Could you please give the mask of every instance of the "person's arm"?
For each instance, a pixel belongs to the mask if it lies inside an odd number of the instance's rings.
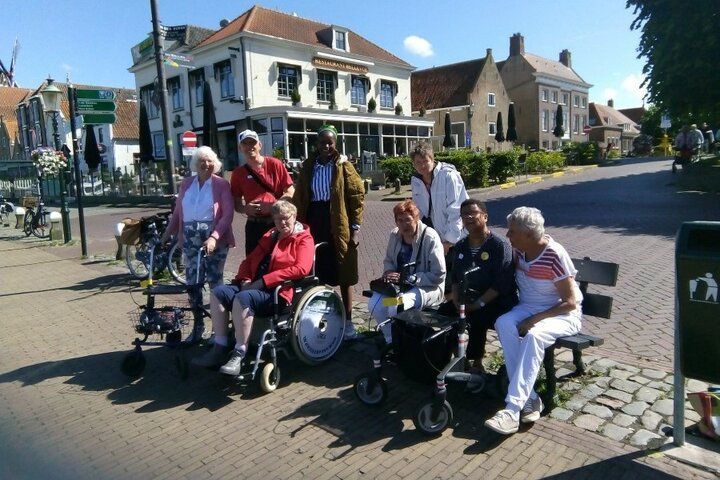
[[[272,288],[287,280],[296,280],[301,279],[308,275],[312,269],[314,250],[314,240],[310,234],[297,234],[300,236],[296,240],[296,245],[294,251],[294,257],[287,267],[270,271],[263,276],[262,280],[267,288]],[[292,254],[294,250],[290,249],[285,253],[288,255]]]
[[[424,259],[427,259],[427,264],[422,264],[418,265],[419,269],[415,275],[416,279],[415,286],[422,287],[437,287],[446,279],[446,271],[445,253],[443,249],[443,245],[438,234],[430,227],[426,227],[426,237],[423,246],[423,252],[420,252],[419,258],[425,263]],[[429,266],[426,270],[422,270],[425,265]]]
[[[460,207],[463,201],[469,198],[463,182],[460,173],[454,170],[449,172],[445,188],[445,209],[447,221],[445,226],[445,230],[441,235],[445,247],[445,251],[459,241],[462,236],[463,228],[460,213]]]
[[[566,314],[575,310],[578,306],[575,294],[574,276],[569,276],[555,282],[560,299],[558,303],[552,307],[544,311],[531,316],[521,322],[518,326],[519,335],[524,335],[537,323],[544,319]]]
[[[364,186],[360,177],[356,170],[350,163],[346,161],[341,165],[344,173],[345,183],[345,191],[344,193],[350,229],[351,242],[357,246],[359,242],[359,228],[362,224],[363,220],[364,194]]]
[[[221,236],[230,228],[232,228],[232,222],[234,214],[232,193],[228,182],[221,177],[214,180],[214,187],[219,189],[219,210],[218,208],[219,218],[214,218],[213,225],[214,229],[205,243],[208,253],[212,253],[215,249],[215,245]]]

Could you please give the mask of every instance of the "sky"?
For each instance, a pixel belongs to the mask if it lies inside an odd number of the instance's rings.
[[[420,69],[484,57],[490,47],[497,62],[506,59],[509,52],[509,39],[516,31],[524,35],[526,52],[556,60],[563,49],[571,51],[573,68],[590,85],[590,101],[605,104],[612,98],[616,108],[641,107],[645,91],[640,89],[644,59],[636,58],[640,32],[629,30],[635,15],[625,7],[626,0],[448,0],[442,3],[435,0],[366,0],[360,1],[269,0],[259,5],[329,24],[346,27]],[[68,76],[76,84],[135,88],[134,77],[127,71],[131,64],[131,47],[143,40],[152,29],[150,0],[0,0],[0,60],[9,68],[15,39],[19,44],[14,77],[20,87],[35,88],[49,75],[61,82]],[[217,29],[221,19],[233,20],[255,4],[237,0],[156,0],[160,22],[166,26],[188,24]]]

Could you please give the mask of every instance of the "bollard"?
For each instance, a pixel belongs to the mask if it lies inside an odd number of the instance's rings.
[[[16,207],[15,210],[16,222],[15,229],[24,229],[24,218],[26,212],[24,207]]]
[[[51,225],[50,234],[50,241],[64,241],[62,225],[62,216],[60,212],[50,212],[49,217]]]
[[[395,180],[394,185],[394,189],[395,187],[394,193],[398,194],[399,193],[401,192],[401,182],[399,178]]]
[[[115,238],[117,243],[116,260],[123,260],[123,249],[124,245],[121,243],[121,239],[122,231],[125,226],[125,223],[120,222],[115,225]]]
[[[364,182],[364,191],[366,194],[369,193],[370,188],[371,184],[371,179],[367,178],[365,178],[363,184]]]

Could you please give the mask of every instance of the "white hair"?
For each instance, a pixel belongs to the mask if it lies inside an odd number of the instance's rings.
[[[515,209],[506,217],[508,222],[512,222],[522,231],[529,232],[536,241],[543,237],[545,231],[544,226],[544,218],[540,210],[536,208],[523,206]]]
[[[219,159],[216,153],[210,147],[206,146],[201,146],[196,149],[191,158],[189,163],[189,167],[192,172],[198,172],[198,163],[201,158],[205,158],[209,159],[213,161],[214,167],[213,173],[219,173],[222,169],[222,163]]]

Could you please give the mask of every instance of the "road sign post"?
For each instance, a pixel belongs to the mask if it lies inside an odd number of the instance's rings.
[[[116,120],[115,112],[117,107],[115,102],[116,94],[113,90],[97,89],[78,89],[76,92],[77,101],[76,110],[78,114],[83,115],[83,122],[86,124],[113,124]]]
[[[186,131],[182,134],[181,138],[184,148],[191,148],[197,146],[197,136],[194,132],[190,131]]]

